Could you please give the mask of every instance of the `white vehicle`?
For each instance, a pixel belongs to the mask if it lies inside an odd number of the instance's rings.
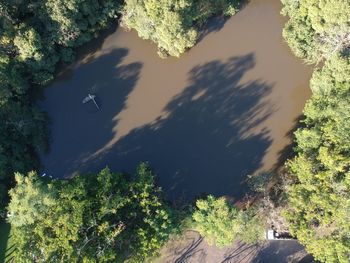
[[[287,233],[280,234],[276,231],[272,229],[268,229],[266,232],[266,239],[269,240],[293,240],[293,238]]]

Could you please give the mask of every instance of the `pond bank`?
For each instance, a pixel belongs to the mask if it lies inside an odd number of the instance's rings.
[[[85,55],[45,90],[45,99],[39,104],[51,117],[52,142],[50,152],[42,156],[43,171],[55,177],[69,177],[76,173],[95,172],[107,166],[116,171],[132,172],[139,161],[148,161],[159,176],[159,183],[170,198],[192,198],[204,193],[241,197],[247,190],[243,182],[247,174],[272,169],[277,165],[290,141],[289,133],[301,113],[306,100],[310,95],[308,84],[312,70],[293,56],[282,38],[282,30],[285,20],[279,13],[282,4],[277,0],[255,0],[246,5],[240,12],[226,21],[212,19],[208,24],[206,36],[193,48],[179,59],[173,58],[162,60],[158,56],[154,45],[137,37],[136,31],[126,32],[120,29],[85,46]],[[81,104],[88,93],[96,95],[100,111],[92,104]]]

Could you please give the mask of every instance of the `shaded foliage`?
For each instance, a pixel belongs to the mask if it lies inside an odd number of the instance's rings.
[[[69,180],[46,180],[32,172],[25,176],[16,173],[17,185],[10,192],[11,200],[9,206],[9,221],[13,230],[13,238],[16,244],[15,258],[17,262],[114,262],[125,259],[134,262],[142,262],[146,257],[155,255],[160,247],[167,239],[174,227],[174,218],[169,207],[163,202],[160,189],[154,185],[154,175],[148,166],[143,163],[138,166],[134,179],[124,174],[114,174],[107,168],[96,174],[77,176]]]

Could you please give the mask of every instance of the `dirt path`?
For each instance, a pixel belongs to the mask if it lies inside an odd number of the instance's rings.
[[[307,263],[312,261],[312,259],[298,242],[293,240],[279,241],[272,241],[257,245],[248,245],[236,243],[231,246],[224,249],[220,249],[214,246],[209,246],[205,240],[203,240],[197,232],[191,231],[187,231],[184,235],[176,239],[172,240],[162,249],[160,257],[154,261],[157,263],[237,263],[296,263],[298,262]]]

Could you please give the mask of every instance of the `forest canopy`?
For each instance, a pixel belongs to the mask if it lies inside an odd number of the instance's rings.
[[[289,19],[284,28],[283,34],[290,47],[297,57],[303,58],[310,63],[314,63],[329,58],[334,54],[343,50],[350,46],[350,4],[349,0],[301,0],[297,1],[293,0],[281,0],[284,5],[282,14],[287,15]]]
[[[296,132],[296,157],[288,161],[287,165],[291,174],[291,181],[287,187],[287,208],[285,217],[289,222],[290,230],[314,257],[323,262],[349,262],[350,250],[350,197],[349,193],[350,183],[350,91],[350,0],[282,0],[284,7],[282,12],[290,18],[284,29],[283,34],[293,52],[299,57],[310,63],[324,62],[323,66],[316,69],[310,82],[312,96],[305,106],[304,111],[305,118]]]
[[[211,16],[220,14],[227,15],[232,15],[237,11],[238,5],[238,0],[220,0],[216,1],[204,0],[126,0],[123,10],[122,25],[128,29],[135,29],[140,37],[144,39],[148,39],[156,43],[158,47],[160,56],[165,56],[169,55],[178,57],[188,49],[195,45],[199,35],[199,27]]]
[[[143,163],[138,166],[133,180],[128,175],[112,173],[107,168],[96,174],[88,174],[76,176],[69,180],[52,180],[45,177],[40,177],[33,171],[26,176],[18,173],[16,175],[16,186],[10,191],[11,201],[8,208],[9,214],[9,221],[12,227],[13,240],[16,245],[15,253],[16,262],[114,262],[127,259],[131,262],[143,262],[145,258],[154,255],[175,228],[174,217],[170,209],[163,201],[161,190],[154,185],[154,175],[148,166]]]
[[[311,81],[312,96],[306,105],[304,110],[305,118],[304,123],[305,127],[301,128],[296,132],[297,156],[288,163],[291,172],[295,177],[295,182],[288,187],[288,193],[289,208],[286,216],[289,221],[291,230],[313,255],[318,259],[324,262],[348,262],[350,251],[350,196],[349,192],[350,184],[350,118],[350,58],[336,54],[327,62],[324,67],[315,71]]]

